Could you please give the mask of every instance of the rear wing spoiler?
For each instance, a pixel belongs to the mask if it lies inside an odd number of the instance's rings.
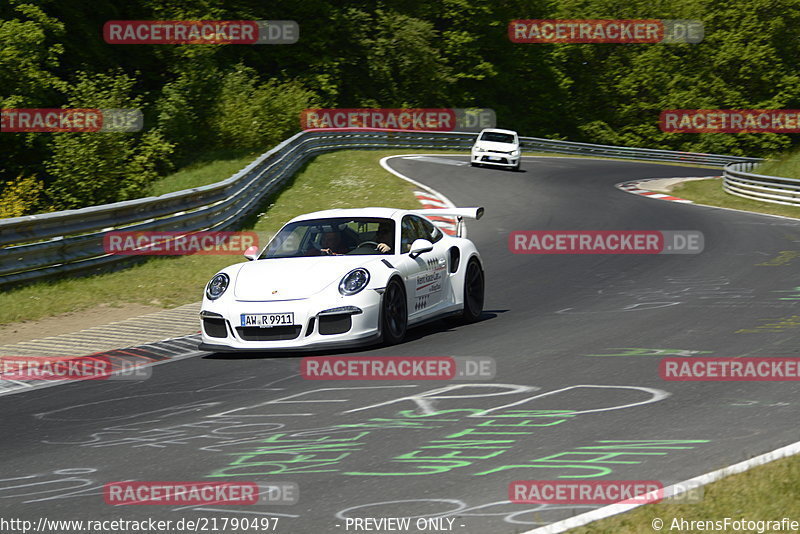
[[[427,216],[431,215],[436,216],[447,216],[461,218],[480,219],[484,213],[484,207],[471,207],[469,208],[442,208],[426,209],[410,210],[413,212]]]
[[[465,228],[463,224],[463,219],[468,218],[478,220],[484,215],[484,207],[457,208],[453,208],[442,208],[426,209],[410,210],[414,213],[417,213],[425,216],[450,217],[455,217],[457,221],[456,235],[459,237],[464,237],[463,235]]]

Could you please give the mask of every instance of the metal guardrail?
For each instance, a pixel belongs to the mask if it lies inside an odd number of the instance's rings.
[[[523,148],[537,151],[578,155],[657,161],[723,166],[733,162],[758,162],[762,159],[755,158],[710,154],[639,148],[551,140],[547,139],[520,137]]]
[[[0,287],[13,286],[58,275],[101,272],[142,258],[106,254],[103,249],[103,236],[111,230],[140,231],[191,231],[232,229],[257,210],[267,196],[275,193],[308,160],[320,153],[341,149],[415,148],[469,150],[476,134],[455,132],[353,131],[306,131],[297,134],[262,155],[230,178],[213,184],[158,196],[78,209],[0,220]],[[754,162],[759,160],[752,158],[612,146],[523,137],[519,139],[524,149],[565,154],[700,164],[720,166],[734,162]]]
[[[723,186],[725,191],[731,194],[754,200],[779,204],[800,206],[800,179],[769,176],[749,173],[757,164],[752,162],[743,162],[741,163],[732,163],[725,166],[723,173]]]

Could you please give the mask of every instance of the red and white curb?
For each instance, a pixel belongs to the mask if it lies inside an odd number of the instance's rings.
[[[433,209],[454,208],[455,206],[447,197],[434,189],[408,177],[391,168],[387,163],[390,159],[399,157],[404,158],[415,155],[401,155],[384,157],[380,161],[381,166],[390,173],[402,179],[415,185],[418,189],[413,193],[424,209]],[[446,217],[428,216],[429,219],[446,234],[453,236],[456,232],[457,223],[455,219],[451,217]],[[461,236],[466,238],[466,231],[463,231]]]
[[[424,209],[443,209],[448,207],[446,203],[435,195],[431,193],[423,191],[415,191],[414,195],[421,204]],[[451,217],[429,216],[426,217],[429,219],[446,234],[453,236],[456,234],[456,229],[457,223],[455,219]]]
[[[634,194],[651,198],[687,204],[693,204],[693,201],[660,192],[654,191],[647,189],[647,183],[655,181],[662,181],[670,178],[653,178],[619,183],[614,185],[619,189]],[[691,180],[717,178],[713,175],[708,177],[685,177]]]

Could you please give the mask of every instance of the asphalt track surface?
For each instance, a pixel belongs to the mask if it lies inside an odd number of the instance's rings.
[[[446,195],[458,206],[485,205],[486,216],[468,227],[484,258],[487,282],[485,312],[480,323],[459,327],[440,321],[415,329],[401,346],[363,349],[351,354],[383,356],[492,356],[498,371],[493,381],[401,382],[324,382],[303,380],[299,375],[299,358],[287,355],[202,355],[155,367],[149,380],[75,383],[0,397],[0,514],[2,518],[83,520],[278,517],[277,533],[355,532],[345,529],[347,517],[400,517],[453,519],[451,528],[417,528],[413,521],[407,532],[517,533],[592,509],[591,505],[512,504],[508,500],[507,485],[514,480],[657,480],[666,485],[729,465],[798,440],[798,385],[790,382],[673,382],[660,379],[657,366],[663,356],[798,356],[797,332],[800,327],[796,253],[800,223],[791,220],[653,200],[618,191],[613,184],[639,178],[703,176],[707,169],[590,159],[526,158],[521,173],[446,164],[437,160],[392,158],[390,166]],[[553,230],[700,230],[705,235],[705,251],[698,255],[514,255],[506,243],[511,230]],[[300,487],[299,503],[292,505],[216,506],[108,506],[102,496],[103,483],[122,480],[294,482]]]

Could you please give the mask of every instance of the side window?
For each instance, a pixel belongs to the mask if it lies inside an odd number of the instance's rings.
[[[432,243],[435,243],[440,240],[443,236],[442,231],[427,220],[422,218],[414,217],[415,221],[417,222],[422,234],[421,238],[426,239]]]
[[[406,216],[402,218],[401,227],[401,253],[408,253],[414,240],[418,238],[416,225],[414,225],[411,216]]]

